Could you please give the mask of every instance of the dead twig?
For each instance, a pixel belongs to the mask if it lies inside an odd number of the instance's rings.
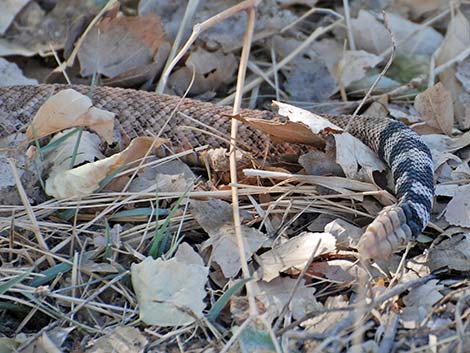
[[[47,254],[49,252],[49,248],[46,242],[41,233],[40,228],[34,213],[28,200],[26,192],[22,184],[16,168],[15,162],[12,158],[8,158],[8,162],[10,166],[11,171],[16,184],[17,189],[24,207],[31,223],[32,230],[35,235],[37,241],[40,248],[46,252],[46,259],[50,266],[54,266],[55,262],[53,258]]]
[[[166,72],[169,68],[175,57],[177,51],[180,46],[181,41],[184,34],[188,25],[191,21],[199,5],[199,0],[190,0],[187,5],[185,11],[183,18],[176,36],[172,46],[165,65],[162,72]],[[156,94],[157,93],[163,94],[166,84],[167,76],[166,78],[162,75],[155,90]]]
[[[251,277],[247,262],[245,250],[245,241],[241,229],[241,223],[239,209],[239,197],[237,183],[237,173],[236,148],[238,120],[232,118],[231,123],[231,142],[229,151],[230,157],[230,174],[232,197],[233,218],[236,238],[238,246],[243,277],[246,279]],[[257,4],[256,2],[246,11],[248,16],[240,62],[237,79],[236,92],[233,108],[233,115],[239,114],[243,94],[242,91],[245,83],[246,69],[250,51],[256,16],[255,8]],[[250,316],[256,316],[258,311],[256,305],[254,288],[250,280],[246,284],[247,294],[250,311]]]

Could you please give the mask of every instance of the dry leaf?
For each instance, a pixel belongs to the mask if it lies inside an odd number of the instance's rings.
[[[288,117],[290,121],[298,125],[291,125],[291,133],[288,140],[283,137],[283,141],[292,142],[294,136],[299,139],[298,144],[303,137],[308,139],[309,143],[315,143],[315,147],[323,147],[321,143],[323,140],[322,134],[328,134],[333,133],[336,143],[336,162],[340,164],[345,174],[350,178],[357,178],[357,173],[360,166],[372,171],[380,171],[385,170],[385,165],[371,149],[358,139],[349,134],[342,133],[334,134],[337,132],[343,132],[343,130],[324,118],[318,115],[297,107],[274,101],[274,105],[279,107],[279,114]],[[282,130],[278,125],[277,129],[273,129],[279,138]],[[305,126],[310,129],[310,138]]]
[[[302,123],[289,121],[283,122],[273,120],[250,118],[246,118],[240,115],[231,117],[246,124],[254,127],[284,142],[295,143],[300,143],[312,145],[322,148],[324,145],[324,139],[321,137],[313,135],[310,129]]]
[[[455,195],[448,204],[445,210],[445,218],[450,224],[460,226],[466,227],[470,227],[470,185],[465,185],[458,188]]]
[[[457,64],[456,75],[456,77],[463,86],[466,92],[470,92],[470,58],[466,57],[468,58],[465,59],[461,62]]]
[[[361,9],[356,19],[352,18],[351,22],[354,38],[357,48],[363,49],[370,53],[379,54],[386,50],[390,45],[390,36],[383,24],[378,21],[374,15],[367,11]]]
[[[332,45],[324,45],[324,49],[329,49],[330,58],[326,58],[325,56],[320,47],[315,52],[312,47],[305,50],[299,55],[292,59],[288,65],[282,68],[282,72],[285,77],[284,88],[292,100],[297,101],[317,102],[325,100],[335,93],[338,89],[335,80],[332,75],[330,69],[331,61],[329,64],[327,59],[338,61],[330,56],[336,54]],[[272,40],[272,46],[276,53],[278,58],[285,58],[303,43],[300,39],[289,38],[279,35],[275,35]]]
[[[259,261],[262,271],[262,279],[268,282],[279,276],[280,272],[288,269],[292,267],[302,269],[310,257],[313,251],[317,248],[315,256],[335,251],[336,249],[336,240],[330,233],[314,233],[304,232],[297,236],[290,239],[284,243],[259,256]]]
[[[456,14],[451,17],[444,40],[438,50],[436,58],[436,66],[442,65],[453,59],[470,46],[470,23],[458,8]],[[470,127],[470,100],[470,96],[464,89],[455,76],[456,69],[453,65],[439,75],[439,79],[450,93],[453,99],[455,119],[461,128],[466,129]]]
[[[37,80],[28,78],[23,75],[23,73],[16,63],[9,62],[0,56],[0,76],[1,78],[0,87],[6,87],[16,85],[35,85],[38,83]]]
[[[0,35],[4,35],[6,31],[17,15],[30,0],[2,0],[0,15]]]
[[[431,27],[420,28],[420,24],[414,23],[401,17],[400,15],[388,12],[387,17],[391,30],[395,37],[395,41],[400,44],[397,49],[397,53],[432,55],[435,51],[442,41],[442,35]],[[371,53],[377,54],[381,54],[391,47],[391,39],[389,34],[384,25],[370,12],[361,9],[356,19],[351,19],[351,24],[353,31],[355,42],[358,49],[363,49]]]
[[[339,218],[325,225],[324,231],[333,235],[336,239],[336,244],[338,248],[355,248],[359,240],[363,233],[362,229],[349,223],[342,219]]]
[[[132,282],[138,300],[140,319],[148,325],[173,326],[188,325],[204,314],[202,312],[206,305],[203,301],[206,295],[205,287],[209,268],[204,266],[201,258],[188,244],[182,243],[179,247],[175,257],[168,260],[159,259],[155,260],[149,257],[139,264],[132,264],[131,268]]]
[[[358,51],[349,51],[351,50],[345,52],[343,56],[334,69],[333,73],[338,83],[347,88],[352,82],[357,81],[365,77],[367,70],[374,67],[383,60],[381,57],[362,50]]]
[[[144,170],[138,174],[138,178],[133,179],[128,187],[129,192],[141,192],[145,190],[148,192],[166,193],[171,192],[185,192],[194,184],[196,177],[189,167],[184,163],[179,160],[172,160],[152,167],[144,168]]]
[[[397,49],[398,53],[413,54],[413,55],[420,54],[430,56],[435,53],[435,52],[443,40],[443,36],[436,30],[430,26],[423,27],[421,23],[415,23],[404,18],[397,13],[389,12],[386,14],[391,29],[394,34],[396,42],[401,42]],[[391,46],[390,35],[388,37],[386,42],[388,50]]]
[[[453,101],[450,93],[445,88],[440,82],[432,87],[427,89],[416,96],[414,106],[417,111],[428,125],[448,135],[451,135],[454,119]]]
[[[56,147],[45,154],[44,165],[49,167],[48,175],[55,174],[70,169],[72,157],[74,154],[74,167],[89,162],[104,158],[104,156],[101,152],[100,147],[100,140],[97,135],[84,130],[81,135],[81,137],[77,133],[70,136]],[[48,145],[49,146],[56,143],[56,141],[62,138],[72,131],[70,130],[66,130],[56,134],[51,140]],[[77,139],[80,137],[80,140],[77,148]]]
[[[159,16],[162,20],[165,32],[168,33],[169,39],[174,40],[178,31],[180,28],[187,4],[187,0],[174,0],[170,1],[166,0],[140,0],[138,3],[138,13],[140,16],[144,16],[152,14]]]
[[[424,284],[416,288],[411,289],[407,295],[402,298],[406,306],[403,310],[401,317],[404,326],[409,329],[414,329],[421,325],[422,321],[429,315],[429,311],[432,310],[432,306],[440,300],[444,296],[438,291],[443,289],[444,285],[439,285],[439,280],[431,280]]]
[[[112,143],[112,133],[114,125],[114,114],[94,107],[93,106],[90,98],[72,89],[65,89],[50,97],[38,110],[26,132],[26,136],[30,139],[35,138],[41,138],[56,132],[73,127],[83,126],[89,128],[94,131],[104,139],[108,143]]]
[[[99,23],[92,28],[85,38],[78,52],[78,56],[80,63],[82,76],[88,76],[94,74],[101,74],[109,77],[113,77],[145,65],[152,63],[154,56],[161,45],[166,42],[166,34],[163,29],[159,18],[154,15],[147,16],[121,17],[112,18],[106,16]]]
[[[237,61],[235,57],[232,53],[228,54],[224,54],[221,52],[209,52],[199,48],[191,53],[185,63],[186,67],[176,70],[170,77],[168,83],[170,87],[174,89],[177,94],[183,95],[189,86],[189,94],[194,95],[199,95],[211,91],[215,91],[224,84],[227,84],[233,81],[235,72],[237,68]]]
[[[334,155],[332,156],[328,153],[323,152],[315,150],[316,151],[311,151],[299,157],[299,163],[305,170],[307,174],[312,175],[326,175],[345,176],[341,167],[337,162]]]
[[[86,353],[142,353],[148,342],[147,338],[135,327],[127,326],[117,326],[103,335],[92,343],[92,348],[86,350]]]
[[[412,17],[417,19],[427,17],[431,13],[442,10],[450,5],[448,0],[402,0],[399,4],[406,6],[411,13]]]
[[[470,233],[468,232],[462,234],[454,235],[449,239],[444,240],[430,249],[427,261],[427,263],[431,271],[441,268],[446,267],[453,270],[465,272],[470,271]]]
[[[317,277],[323,277],[336,282],[337,283],[350,283],[355,281],[359,281],[359,278],[363,278],[366,274],[364,270],[356,264],[350,261],[338,259],[339,260],[331,260],[319,262],[312,262],[312,263],[307,271],[306,275],[314,275]]]
[[[256,298],[263,303],[267,311],[268,322],[270,322],[279,315],[286,304],[289,304],[289,311],[292,313],[294,319],[297,319],[312,311],[321,309],[322,305],[314,298],[315,289],[310,287],[308,289],[305,285],[305,280],[302,280],[293,297],[289,303],[288,302],[292,288],[294,288],[297,280],[291,278],[285,277],[283,278],[277,278],[268,283],[269,282],[260,281],[256,283],[259,289],[256,295]]]
[[[214,199],[212,199],[207,202],[191,200],[192,212],[195,219],[208,234],[210,238],[202,244],[202,249],[212,246],[212,259],[220,266],[225,277],[229,278],[237,274],[241,267],[240,259],[236,236],[233,221],[233,211],[231,206],[226,202]],[[253,228],[242,224],[241,229],[245,243],[245,255],[247,259],[250,259],[253,253],[259,249],[263,243],[267,241],[267,237],[261,232]]]
[[[347,300],[342,294],[338,296],[327,296],[324,306],[324,309],[332,309],[332,311],[324,314],[318,315],[304,322],[303,325],[310,330],[322,333],[326,332],[347,316],[349,312],[335,310],[335,309],[347,307],[349,304]]]
[[[98,188],[102,180],[120,168],[128,169],[139,163],[141,158],[147,153],[150,148],[160,146],[164,141],[161,139],[155,139],[151,137],[140,137],[133,140],[129,146],[123,151],[110,157],[91,163],[86,164],[73,169],[60,171],[52,173],[46,181],[46,193],[51,196],[60,199],[75,197],[82,197],[90,194]],[[111,186],[122,185],[122,179]]]
[[[383,161],[379,159],[376,153],[375,153],[367,146],[357,138],[349,134],[344,133],[342,134],[335,134],[334,136],[336,143],[336,161],[342,168],[346,176],[352,179],[359,179],[359,166],[370,172],[375,171],[381,171],[385,170],[386,166]]]

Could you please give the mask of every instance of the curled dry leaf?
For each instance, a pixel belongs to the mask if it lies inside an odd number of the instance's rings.
[[[114,124],[114,113],[109,112],[93,107],[91,99],[87,96],[83,95],[72,89],[65,89],[52,96],[43,104],[34,117],[32,122],[26,132],[27,139],[40,138],[56,132],[73,127],[84,126],[94,131],[103,138],[106,142],[111,143]]]
[[[133,179],[128,187],[129,192],[141,192],[145,190],[148,192],[154,191],[158,193],[178,192],[183,193],[189,189],[195,182],[197,178],[188,166],[182,161],[176,159],[162,164],[147,168],[144,168],[143,172],[139,172],[138,178]]]
[[[342,219],[339,218],[327,224],[324,228],[325,232],[332,234],[336,239],[337,244],[338,248],[355,248],[363,232],[362,229],[349,223]]]
[[[83,165],[73,169],[51,173],[50,177],[46,180],[46,193],[51,196],[60,199],[75,197],[82,197],[88,195],[97,190],[102,180],[118,169],[127,169],[140,164],[140,159],[146,155],[149,149],[161,146],[165,141],[161,139],[157,139],[150,137],[140,137],[133,140],[129,146],[123,151],[110,157],[94,162]],[[123,184],[118,181],[119,186]]]
[[[262,122],[257,122],[258,128],[287,142],[308,143],[316,146],[322,148],[324,143],[323,135],[333,133],[336,143],[336,161],[342,168],[346,176],[350,178],[356,178],[359,166],[363,167],[370,171],[381,171],[385,170],[385,165],[372,150],[357,138],[349,134],[343,133],[345,131],[326,119],[318,115],[297,107],[274,101],[274,105],[279,107],[279,114],[287,117],[290,121],[290,128],[284,134],[284,126],[289,126],[288,124],[267,130]]]
[[[386,167],[383,161],[379,159],[377,155],[367,146],[357,138],[347,133],[335,134],[334,136],[336,143],[336,161],[342,168],[346,176],[351,179],[359,179],[359,166],[360,166],[371,172],[376,171],[383,171]]]
[[[317,248],[315,256],[335,251],[336,249],[336,240],[330,233],[313,233],[305,232],[290,239],[284,243],[259,256],[259,260],[262,270],[262,279],[268,282],[279,276],[280,272],[292,267],[301,268],[305,266],[313,251]]]
[[[237,115],[232,117],[258,129],[270,135],[277,140],[285,142],[307,144],[312,145],[318,148],[323,148],[325,144],[324,138],[318,134],[325,133],[329,133],[332,131],[342,131],[341,129],[320,116],[300,108],[295,107],[291,105],[274,101],[273,105],[279,108],[279,114],[290,118],[286,121],[247,118]]]
[[[206,296],[205,285],[207,281],[208,267],[204,266],[201,258],[188,244],[182,243],[179,248],[174,258],[167,260],[147,258],[142,262],[131,266],[132,283],[138,299],[140,319],[149,325],[172,326],[188,325],[201,317],[205,304],[203,300]]]
[[[440,81],[439,83],[421,93],[416,96],[414,104],[415,108],[426,123],[428,125],[445,134],[450,135],[452,131],[454,119],[454,113],[452,97],[449,91],[448,92]]]
[[[86,163],[101,159],[105,157],[101,152],[100,147],[100,140],[97,135],[84,130],[81,135],[78,147],[77,145],[79,134],[73,134],[63,141],[57,146],[45,154],[44,162],[43,165],[46,166],[45,174],[51,175],[68,170],[71,166],[72,157],[74,156],[74,167]],[[52,146],[65,136],[72,131],[71,129],[55,134],[47,146]]]
[[[301,123],[288,121],[287,122],[283,122],[271,120],[250,118],[245,118],[241,115],[237,115],[232,117],[246,124],[254,127],[270,135],[274,138],[284,142],[295,143],[302,143],[316,146],[320,148],[324,146],[324,139],[318,136],[312,135],[311,131],[308,127]]]

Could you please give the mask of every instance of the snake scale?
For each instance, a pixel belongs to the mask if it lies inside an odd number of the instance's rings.
[[[362,258],[381,259],[389,257],[393,252],[418,236],[429,222],[434,197],[433,164],[430,151],[417,134],[400,122],[387,118],[357,116],[349,125],[348,131],[369,146],[390,167],[394,181],[398,203],[383,210],[366,229],[359,242],[358,248]],[[162,136],[168,139],[175,145],[185,148],[208,144],[215,148],[225,145],[220,139],[193,129],[180,130],[177,126],[186,125],[192,126],[196,124],[189,117],[199,121],[223,134],[229,134],[230,124],[226,116],[231,113],[231,108],[218,106],[199,101],[135,90],[106,87],[94,87],[92,93],[93,104],[97,107],[116,113],[118,129],[130,138],[143,135],[149,130],[157,133],[163,128]],[[0,137],[17,132],[30,120],[48,97],[67,86],[61,85],[39,85],[37,86],[14,86],[0,89]],[[243,124],[239,128],[240,144],[254,153],[264,151],[270,140],[264,133]],[[241,113],[244,117],[270,119],[277,118],[274,112],[244,109]],[[338,117],[324,116],[339,127],[345,128],[350,120],[351,116],[343,115]],[[89,94],[91,88],[86,86],[72,85],[71,87],[84,94]],[[174,109],[184,114],[176,114],[168,120]],[[278,145],[278,152],[282,152],[284,145]]]

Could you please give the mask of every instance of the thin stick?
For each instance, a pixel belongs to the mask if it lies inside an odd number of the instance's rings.
[[[349,1],[347,0],[343,0],[343,6],[345,14],[345,19],[347,30],[349,45],[350,50],[356,50],[356,48],[353,34],[350,19],[350,14]]]
[[[15,180],[16,186],[26,212],[30,220],[32,230],[41,249],[48,253],[49,249],[48,246],[41,233],[39,225],[30,204],[26,193],[24,189],[17,171],[15,163],[13,159],[9,158],[8,159],[13,177]],[[46,254],[46,258],[50,266],[54,266],[56,261],[50,256]]]
[[[93,19],[89,24],[81,36],[76,43],[74,48],[71,54],[65,63],[66,66],[69,67],[73,66],[75,59],[75,58],[78,53],[78,51],[83,43],[84,40],[88,33],[98,21],[104,14],[106,11],[118,3],[118,1],[116,0],[109,0],[108,2],[102,9]]]
[[[230,158],[230,173],[232,197],[233,218],[235,231],[239,252],[241,266],[244,278],[250,278],[250,274],[245,253],[245,245],[241,227],[241,223],[239,211],[239,197],[237,183],[237,167],[235,149],[237,137],[238,120],[232,118],[231,125],[231,143],[229,152]],[[246,69],[250,51],[255,23],[256,15],[255,7],[251,7],[247,12],[247,23],[238,73],[235,99],[233,109],[233,115],[238,114],[240,110],[246,73]],[[257,308],[255,300],[253,284],[249,281],[244,285],[246,286],[250,312],[250,316],[257,316]]]
[[[191,22],[199,4],[199,0],[189,0],[185,10],[184,16],[181,23],[177,34],[174,41],[165,65],[163,71],[163,72],[167,72],[172,62],[175,57],[177,51],[180,46],[181,41],[188,25]],[[162,94],[164,91],[168,76],[165,80],[163,74],[159,81],[155,91],[157,93]]]

